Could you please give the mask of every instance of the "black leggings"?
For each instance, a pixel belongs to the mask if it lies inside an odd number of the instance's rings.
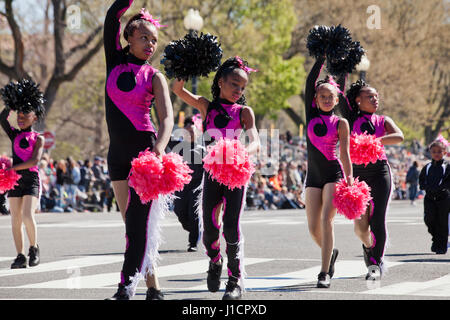
[[[196,214],[195,209],[196,200],[197,200],[201,191],[196,188],[188,185],[181,191],[175,193],[174,208],[174,212],[177,216],[179,221],[182,225],[183,229],[189,232],[188,240],[190,246],[196,246],[199,239],[199,218]]]
[[[203,242],[207,251],[208,257],[214,262],[219,261],[221,257],[220,250],[220,234],[221,222],[216,220],[216,213],[222,203],[223,207],[223,233],[226,243],[226,251],[228,259],[228,275],[236,280],[240,279],[244,274],[244,267],[242,263],[243,253],[243,237],[240,226],[240,219],[244,206],[246,187],[232,190],[228,189],[225,185],[219,183],[211,178],[207,172],[204,177],[202,203],[203,217]]]
[[[428,229],[428,231],[431,235],[433,244],[439,249],[445,252],[447,251],[447,246],[449,229],[448,222],[449,224],[448,218],[450,210],[450,198],[445,198],[441,200],[435,200],[431,199],[427,196],[425,196],[424,201],[424,221]]]
[[[134,190],[130,186],[128,202],[125,215],[126,241],[126,247],[124,257],[124,261],[121,273],[121,283],[126,286],[130,296],[134,295],[137,285],[141,279],[145,278],[147,273],[152,274],[159,256],[158,250],[161,240],[159,224],[164,214],[166,206],[161,198],[152,201],[146,204],[142,204],[139,197]]]
[[[365,181],[371,189],[371,193],[372,199],[370,203],[369,222],[373,242],[372,249],[371,264],[377,265],[381,263],[383,258],[388,234],[387,235],[386,219],[387,207],[390,199],[392,182],[391,178],[390,167],[386,161],[379,161],[374,164],[370,164],[365,167],[362,165],[353,165],[353,171],[354,177],[359,177],[359,181]]]

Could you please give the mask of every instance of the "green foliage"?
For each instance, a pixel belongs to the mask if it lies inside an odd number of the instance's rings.
[[[303,65],[304,61],[303,57],[296,56],[288,60],[284,60],[282,56],[291,44],[291,34],[297,22],[292,1],[288,0],[275,1],[271,0],[233,0],[229,5],[230,10],[222,10],[214,15],[213,27],[217,24],[217,34],[224,50],[223,61],[237,55],[248,61],[250,67],[258,69],[258,72],[250,74],[250,80],[245,92],[248,104],[252,107],[257,116],[264,117],[277,118],[278,111],[289,106],[287,99],[292,96],[300,93],[304,84],[305,74]],[[207,78],[198,79],[198,94],[211,98],[210,90],[214,75],[212,74]],[[212,29],[204,31],[215,33]]]
[[[410,124],[399,121],[396,121],[397,126],[402,130],[404,137],[405,142],[410,142],[416,139],[421,140],[424,135],[424,129],[423,127],[419,128],[412,128]]]
[[[259,69],[259,72],[251,74],[246,96],[249,104],[254,110],[256,115],[267,116],[271,118],[277,118],[278,111],[289,106],[287,99],[300,92],[304,84],[305,74],[303,65],[304,59],[297,56],[285,61],[282,56],[291,43],[291,34],[296,24],[296,18],[291,0],[269,1],[250,1],[240,1],[243,5],[236,11],[236,19],[241,22],[240,28],[236,30],[234,35],[236,39],[242,39],[242,41],[237,41],[234,50],[247,61],[251,67]]]

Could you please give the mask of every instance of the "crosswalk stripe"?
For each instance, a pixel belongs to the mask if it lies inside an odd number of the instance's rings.
[[[0,277],[13,276],[34,273],[66,270],[67,277],[63,279],[27,284],[11,288],[22,289],[26,288],[51,289],[111,289],[111,286],[116,286],[120,279],[119,269],[117,272],[82,275],[84,267],[97,266],[122,262],[124,255],[98,255],[100,256],[79,257],[71,259],[45,263],[33,268],[0,270]],[[450,274],[438,278],[422,282],[402,282],[385,286],[379,285],[368,290],[352,293],[360,295],[400,295],[450,297]],[[320,268],[319,264],[312,267],[287,273],[260,276],[252,274],[246,278],[245,283],[246,289],[250,291],[259,291],[274,290],[284,288],[288,290],[292,287],[309,283],[315,284]],[[167,278],[199,274],[205,279],[208,266],[207,258],[193,261],[160,266],[157,270],[158,278]],[[334,279],[341,279],[364,276],[368,270],[362,260],[340,260],[336,262]],[[181,290],[184,292],[193,291],[207,291],[206,281],[202,281],[202,285],[180,288],[162,288],[169,291],[176,292]],[[260,258],[247,258],[244,260],[246,265],[269,263],[276,259]],[[403,262],[392,262],[386,261],[388,269],[405,263]],[[11,257],[0,257],[0,261],[11,260]],[[225,270],[222,275],[222,280],[227,279]],[[315,261],[320,262],[316,259],[309,259],[311,262]],[[222,290],[226,281],[222,281]],[[145,283],[141,282],[140,286],[144,287]],[[223,262],[226,266],[226,257]],[[294,261],[303,259],[290,259]]]
[[[428,281],[420,282],[403,282],[381,287],[376,289],[366,291],[361,293],[370,294],[397,295],[404,295],[427,296],[433,296],[450,297],[450,274],[449,274],[442,277]]]
[[[44,272],[51,272],[55,271],[72,269],[78,267],[85,267],[101,265],[109,264],[123,261],[123,254],[117,255],[103,255],[84,257],[72,259],[62,260],[51,262],[46,263],[42,263],[37,266],[31,268],[13,269],[8,269],[0,270],[0,277],[9,276],[13,276],[23,274],[28,274]],[[12,261],[14,259],[8,258]]]
[[[282,274],[257,277],[258,276],[248,276],[245,280],[245,286],[247,290],[265,290],[283,287],[295,286],[298,285],[317,281],[317,276],[320,271],[321,266],[319,265],[313,267],[297,271]],[[367,268],[363,262],[359,260],[345,260],[341,261],[337,261],[335,265],[335,273],[334,278],[339,278],[352,277],[364,275],[367,273]],[[188,288],[183,288],[183,291],[187,291],[206,290],[206,284],[201,285]],[[391,267],[402,263],[393,262],[387,265]]]
[[[116,285],[120,280],[119,269],[117,272],[91,275],[85,276],[81,276],[82,270],[71,270],[68,278],[32,284],[26,284],[17,288],[33,288],[58,289],[88,289],[103,288],[107,286]],[[194,261],[157,267],[157,274],[158,278],[178,276],[206,273],[208,266],[208,259],[203,259]],[[261,263],[270,261],[274,259],[248,258],[245,262],[246,265]]]

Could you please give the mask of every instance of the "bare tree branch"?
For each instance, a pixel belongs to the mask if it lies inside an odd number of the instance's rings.
[[[15,18],[12,6],[12,0],[5,0],[5,7],[6,17],[11,30],[14,41],[15,52],[14,53],[14,65],[12,69],[14,73],[12,77],[15,78],[30,77],[25,71],[23,67],[24,55],[24,47],[22,39],[22,35],[19,27],[15,19]]]
[[[103,38],[102,38],[97,41],[96,45],[83,56],[73,67],[70,71],[63,76],[61,78],[62,81],[70,81],[74,79],[77,74],[91,59],[102,47],[103,45]]]
[[[93,31],[87,38],[83,43],[70,49],[69,51],[65,53],[64,57],[66,60],[72,56],[72,55],[81,50],[86,49],[89,45],[100,32],[103,28],[103,26],[98,26],[97,28],[93,30]]]

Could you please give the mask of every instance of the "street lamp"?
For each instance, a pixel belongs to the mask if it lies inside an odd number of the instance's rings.
[[[364,81],[366,80],[366,74],[368,70],[370,67],[370,62],[366,55],[364,54],[361,59],[360,63],[356,66],[356,70],[359,71],[360,75],[360,79]]]
[[[203,19],[200,15],[198,10],[194,10],[193,8],[189,9],[187,14],[184,19],[184,27],[188,30],[191,35],[195,32],[197,32],[202,29],[203,25]],[[197,93],[197,78],[194,76],[192,79],[192,93],[195,94]],[[196,114],[200,112],[198,110],[194,108],[193,111],[194,116]]]
[[[194,10],[193,8],[189,9],[187,14],[184,19],[184,26],[190,33],[194,31],[198,31],[202,29],[203,25],[203,19],[200,15],[198,10]]]

